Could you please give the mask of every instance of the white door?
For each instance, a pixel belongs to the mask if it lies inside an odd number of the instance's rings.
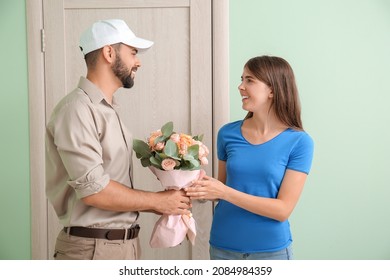
[[[205,142],[212,152],[216,121],[212,118],[216,110],[213,104],[215,89],[213,85],[213,67],[212,2],[208,0],[95,0],[43,0],[43,40],[42,50],[44,58],[44,106],[45,124],[57,102],[77,85],[80,76],[85,76],[86,72],[85,64],[78,46],[79,36],[91,23],[99,19],[118,18],[124,19],[138,36],[149,39],[155,42],[152,48],[139,56],[143,66],[138,70],[134,88],[128,90],[122,89],[117,93],[121,104],[119,114],[135,138],[145,138],[150,132],[160,128],[166,121],[173,121],[177,131],[195,134],[203,133]],[[149,245],[149,237],[158,216],[146,213],[140,214],[142,259],[207,259],[209,233],[212,216],[212,204],[209,202],[204,204],[194,203],[193,214],[197,224],[197,237],[195,247],[186,240],[177,247],[165,249],[152,249]],[[55,214],[45,199],[46,207],[33,210],[39,214],[37,218],[46,219],[47,249],[47,258],[51,259],[57,234],[61,227]],[[136,188],[154,191],[161,190],[161,186],[148,169],[142,167],[138,160],[134,157],[134,184]],[[213,163],[205,168],[208,174],[213,173]],[[39,221],[45,226],[45,221]]]

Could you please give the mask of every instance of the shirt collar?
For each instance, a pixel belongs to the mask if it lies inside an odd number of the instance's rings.
[[[97,104],[101,103],[102,100],[106,100],[105,99],[103,92],[99,89],[101,88],[98,87],[93,83],[89,80],[84,77],[80,77],[78,87],[86,93],[92,102],[92,103]]]

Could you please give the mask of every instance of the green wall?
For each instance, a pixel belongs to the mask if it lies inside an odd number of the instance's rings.
[[[388,165],[390,134],[387,129],[390,118],[388,107],[390,103],[390,85],[388,81],[390,58],[390,0],[301,0],[297,1],[281,0],[230,0],[230,51],[231,121],[244,117],[237,88],[239,83],[243,64],[251,57],[264,54],[282,56],[290,62],[295,71],[301,96],[305,129],[311,134],[316,143],[313,167],[301,199],[291,218],[294,240],[295,258],[300,259],[390,259],[390,205],[389,201],[390,191],[386,169]],[[0,34],[2,41],[0,48],[0,79],[2,87],[1,118],[1,173],[0,218],[2,222],[0,233],[0,259],[30,259],[30,214],[28,118],[28,92],[25,5],[24,0],[0,0]]]
[[[0,205],[0,259],[30,259],[30,209],[29,164],[29,139],[27,58],[25,4],[24,0],[0,0],[0,36],[1,40],[0,49],[0,74],[1,94],[0,111],[1,143],[0,164],[1,168]]]
[[[240,119],[244,116],[237,87],[239,83],[243,65],[250,57],[265,54],[281,56],[287,59],[295,71],[302,103],[304,127],[315,139],[315,155],[312,169],[300,201],[291,218],[294,241],[295,259],[390,259],[390,186],[388,175],[390,149],[389,114],[390,94],[389,72],[390,58],[390,0],[302,0],[298,1],[282,0],[230,0],[230,52],[231,120]]]

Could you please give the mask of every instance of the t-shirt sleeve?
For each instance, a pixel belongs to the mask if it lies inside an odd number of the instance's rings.
[[[227,160],[227,156],[225,144],[225,135],[224,137],[225,131],[225,127],[222,127],[219,131],[217,137],[217,155],[219,160],[225,161]]]
[[[289,169],[309,174],[312,164],[314,149],[314,141],[307,133],[303,133],[294,146],[291,152],[289,161],[287,167]]]

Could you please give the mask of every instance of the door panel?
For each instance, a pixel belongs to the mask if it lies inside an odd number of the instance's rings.
[[[195,134],[203,133],[205,142],[213,155],[213,116],[212,59],[212,43],[211,0],[149,0],[130,1],[92,0],[88,1],[64,0],[44,0],[45,58],[46,116],[48,117],[59,100],[76,86],[80,76],[85,76],[86,70],[83,58],[78,46],[79,36],[91,23],[99,19],[116,18],[123,18],[138,36],[155,41],[154,46],[146,52],[139,55],[142,65],[137,73],[134,87],[128,90],[120,89],[116,95],[120,102],[119,114],[135,138],[146,138],[150,132],[159,128],[166,122],[172,120],[177,131]],[[145,213],[140,214],[142,259],[208,259],[208,237],[212,214],[212,206],[209,202],[204,204],[194,203],[193,213],[197,224],[198,234],[194,248],[187,240],[175,248],[161,249],[152,249],[149,245],[150,235],[158,216]],[[154,191],[161,190],[159,182],[154,178],[149,170],[141,166],[138,160],[134,157],[134,184],[136,188]],[[48,223],[48,251],[53,252],[56,235],[61,228],[49,204]],[[212,163],[206,168],[207,174],[212,174]]]

